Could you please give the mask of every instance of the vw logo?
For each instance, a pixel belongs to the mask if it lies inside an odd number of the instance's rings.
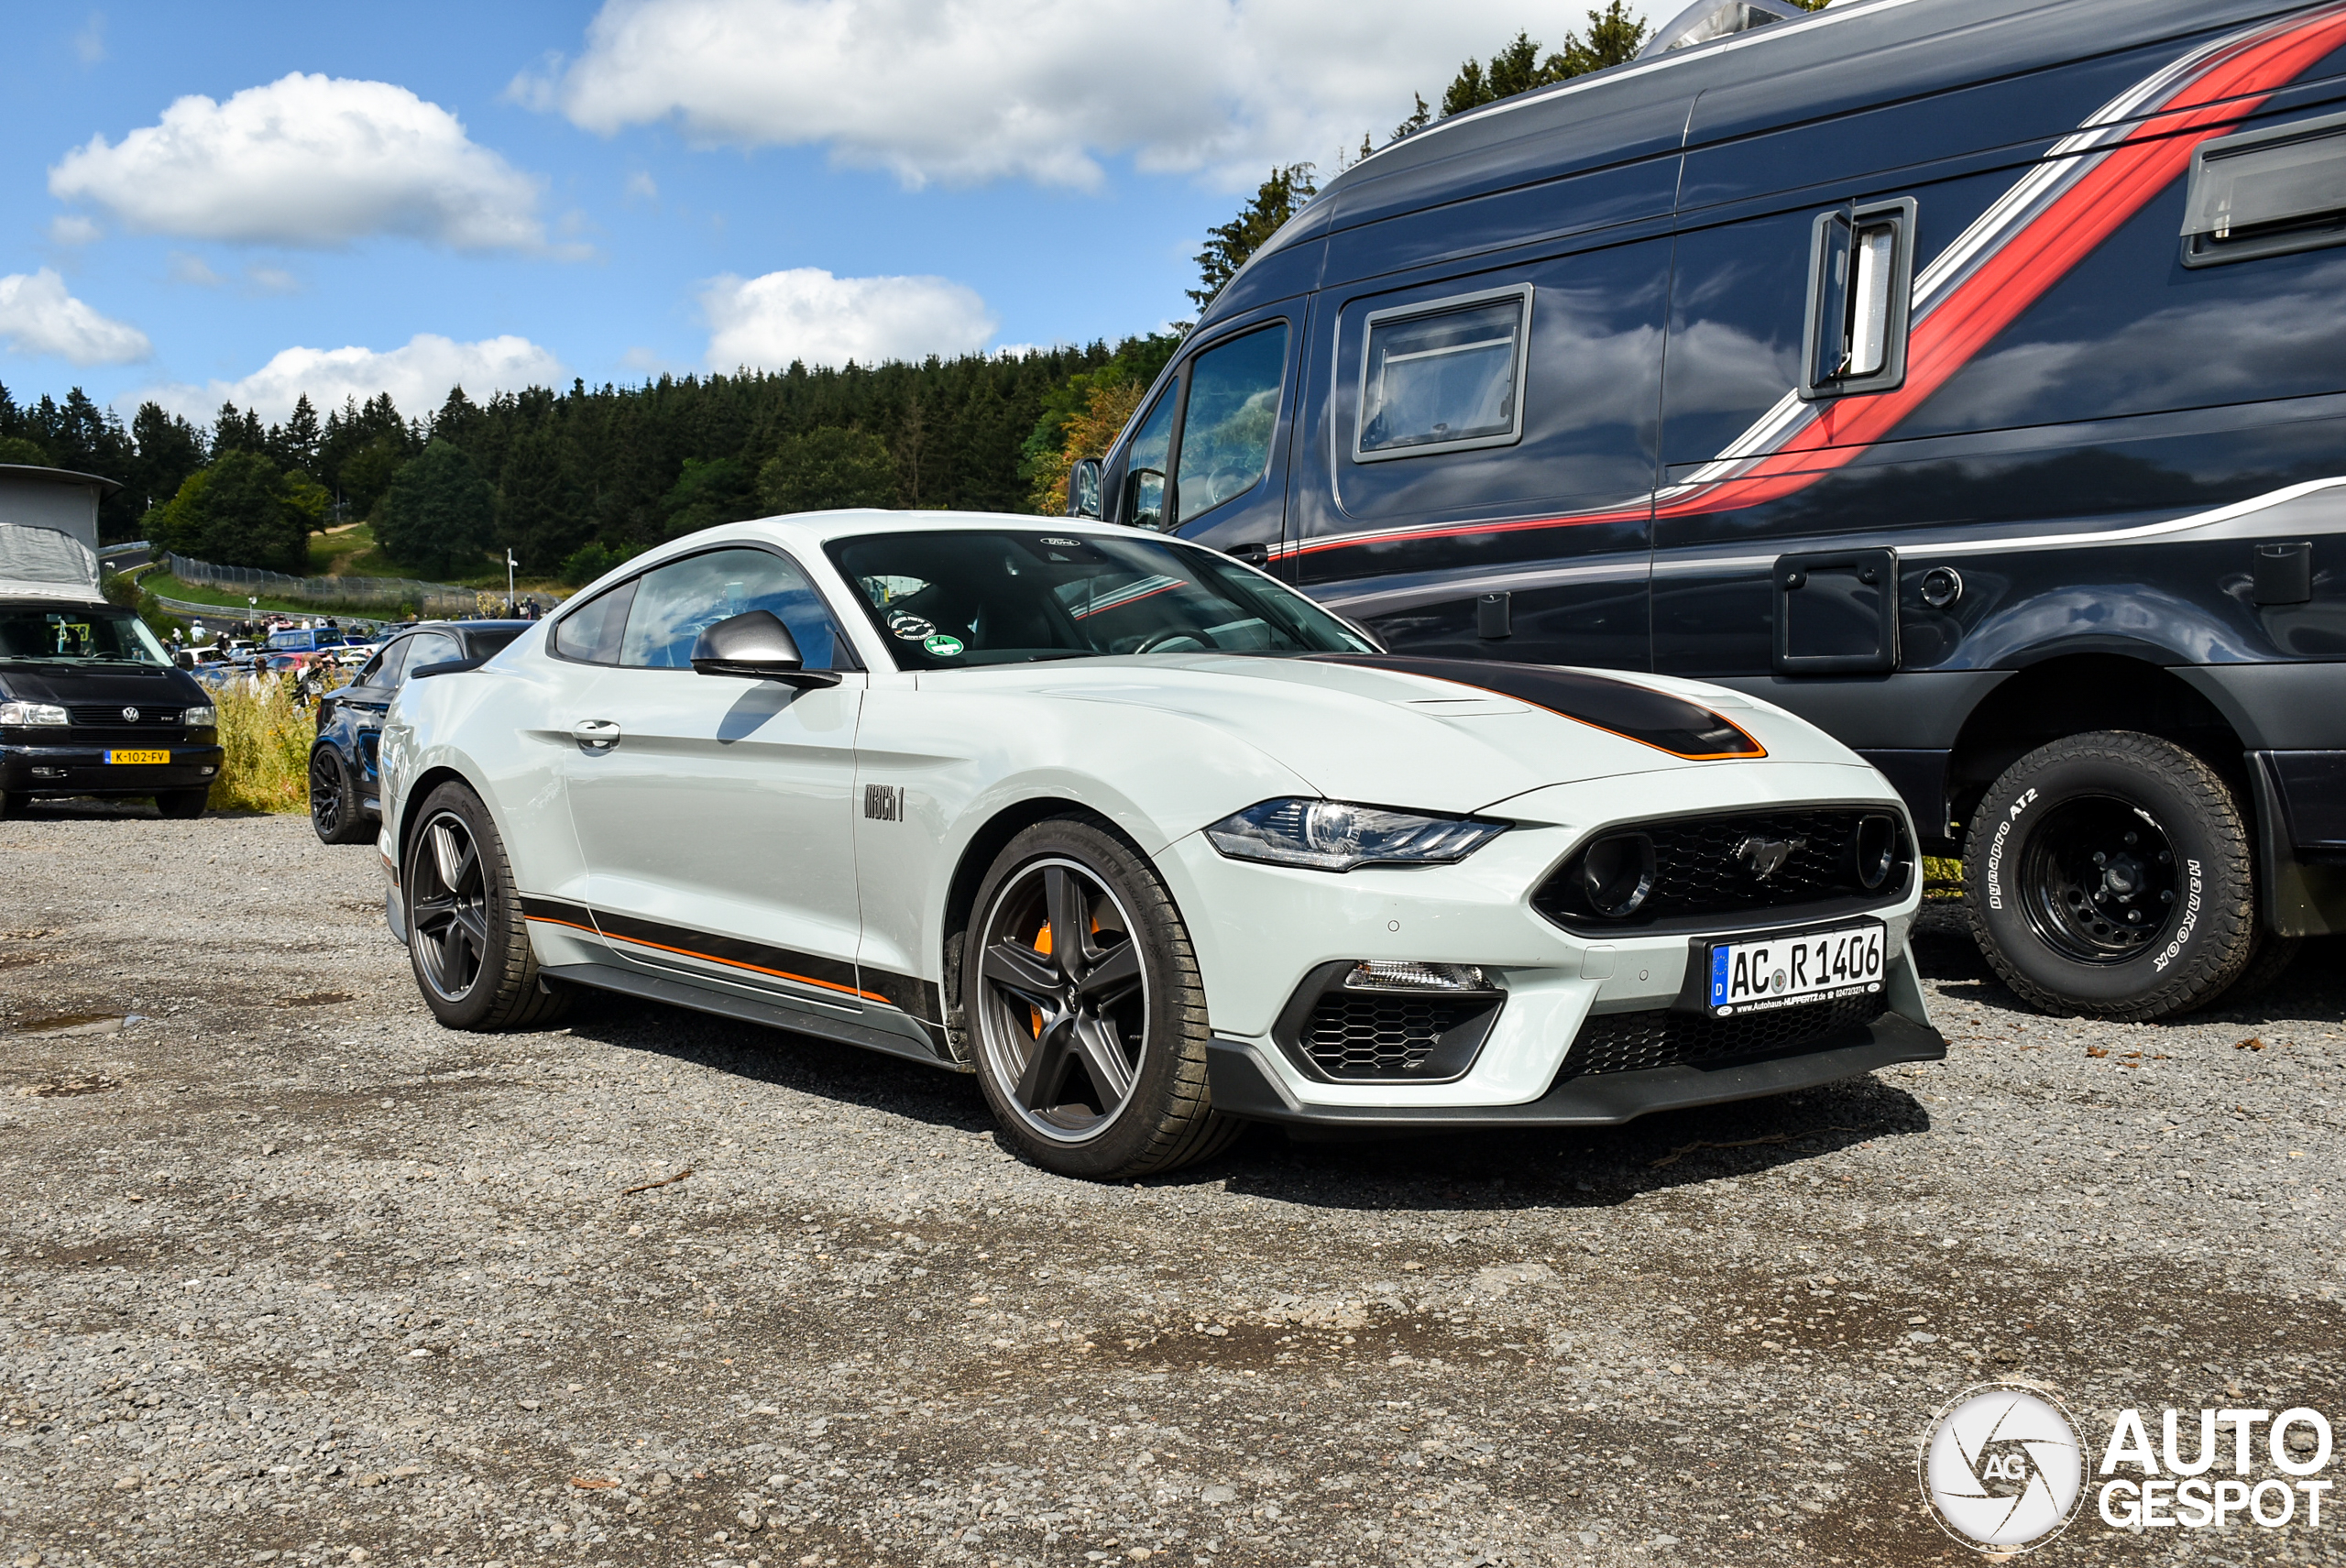
[[[2069,1522],[2082,1494],[2085,1459],[2074,1423],[2052,1395],[2031,1385],[2014,1382],[1982,1385],[1968,1390],[1941,1409],[1925,1439],[1919,1461],[1921,1487],[1933,1516],[1946,1531],[1968,1547],[2001,1555],[2029,1550],[2058,1533]]]
[[[140,716],[138,708],[126,706],[121,709],[122,718],[126,721],[137,723]]]
[[[1763,882],[1770,879],[1806,842],[1805,838],[1770,839],[1755,836],[1745,839],[1733,852],[1733,858],[1752,872],[1756,880]]]

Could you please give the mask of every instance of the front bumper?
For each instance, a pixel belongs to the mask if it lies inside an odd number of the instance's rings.
[[[174,744],[154,748],[170,751],[170,762],[161,764],[115,764],[105,762],[106,749],[84,745],[30,745],[11,743],[0,746],[0,793],[28,796],[68,795],[142,795],[208,786],[217,778],[225,754],[219,746]]]
[[[1937,1031],[1893,1013],[1788,1056],[1709,1067],[1673,1066],[1639,1071],[1560,1078],[1538,1099],[1525,1103],[1489,1105],[1340,1105],[1301,1102],[1282,1086],[1281,1075],[1265,1057],[1266,1046],[1215,1037],[1208,1047],[1209,1088],[1215,1110],[1242,1118],[1284,1124],[1391,1132],[1434,1132],[1497,1126],[1516,1128],[1618,1125],[1649,1113],[1774,1095],[1830,1082],[1895,1064],[1944,1059],[1946,1045]]]

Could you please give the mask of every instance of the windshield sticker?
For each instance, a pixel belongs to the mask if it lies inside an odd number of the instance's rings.
[[[910,641],[917,641],[929,637],[935,632],[934,624],[920,617],[903,610],[888,616],[887,626],[891,633],[898,639]]]
[[[937,633],[926,637],[922,643],[924,651],[931,656],[944,658],[958,656],[964,651],[964,644],[959,640],[948,634]]]

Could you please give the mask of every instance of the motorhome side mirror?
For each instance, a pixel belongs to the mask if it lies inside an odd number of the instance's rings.
[[[690,660],[696,674],[773,680],[803,688],[839,685],[837,672],[806,670],[801,654],[786,625],[769,610],[747,611],[708,626],[697,638]]]
[[[1071,467],[1069,478],[1067,513],[1070,517],[1098,520],[1102,518],[1102,464],[1099,458],[1084,458],[1077,461]]]

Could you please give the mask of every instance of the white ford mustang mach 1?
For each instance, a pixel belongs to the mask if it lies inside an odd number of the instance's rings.
[[[630,562],[490,659],[414,671],[382,732],[387,906],[429,1007],[448,1025],[482,1029],[540,1024],[589,986],[794,1028],[976,1073],[1010,1140],[1050,1169],[1105,1179],[1166,1169],[1220,1148],[1244,1120],[1391,1131],[1620,1123],[1651,1111],[1769,1094],[1943,1054],[1905,941],[1921,894],[1913,828],[1895,792],[1852,751],[1773,707],[1690,682],[1522,664],[1398,657],[1275,579],[1210,551],[1143,532],[1030,518],[851,510],[709,529]]]

